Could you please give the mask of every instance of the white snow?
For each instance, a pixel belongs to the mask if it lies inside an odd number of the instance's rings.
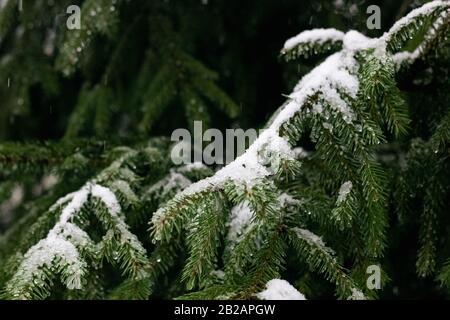
[[[59,199],[49,210],[56,210],[63,206],[59,220],[49,232],[47,236],[27,251],[14,277],[15,281],[10,282],[20,284],[25,287],[30,282],[37,278],[43,277],[41,266],[45,266],[50,268],[54,265],[61,266],[67,268],[62,276],[68,289],[81,289],[81,279],[85,271],[86,264],[79,254],[78,249],[84,249],[93,244],[87,233],[72,222],[74,217],[76,216],[87,202],[90,195],[99,199],[106,207],[111,219],[114,223],[115,230],[121,236],[121,242],[129,245],[136,251],[145,254],[145,250],[134,234],[129,231],[127,226],[123,219],[119,216],[121,209],[119,202],[113,192],[109,189],[98,184],[94,184],[89,182],[80,189]],[[10,289],[14,292],[20,292],[21,288],[19,284],[18,289]],[[108,230],[107,234],[115,231]]]
[[[300,44],[305,43],[309,43],[313,42],[317,43],[322,44],[329,41],[334,42],[343,41],[344,33],[340,31],[333,28],[327,29],[317,29],[304,31],[297,35],[287,40],[284,45],[284,51],[288,51],[291,50]]]
[[[89,192],[91,185],[87,184],[78,191],[70,194],[60,199],[50,210],[56,209],[64,203],[67,203],[62,212],[59,220],[49,232],[47,236],[27,251],[14,277],[20,285],[26,286],[28,282],[32,282],[36,277],[40,278],[42,272],[41,267],[45,266],[49,268],[54,264],[66,267],[69,275],[66,281],[67,288],[72,289],[81,289],[81,278],[84,273],[85,263],[80,257],[75,245],[86,246],[90,240],[87,234],[69,221],[73,218],[74,214],[82,208],[88,199]],[[17,290],[21,289],[19,284]]]
[[[282,193],[278,198],[279,203],[282,208],[289,206],[294,206],[300,204],[300,201],[294,198],[290,195],[286,193]]]
[[[75,212],[80,210],[86,202],[88,198],[89,192],[91,185],[87,184],[87,185],[83,186],[80,190],[74,193],[70,194],[70,201],[64,208],[62,212],[60,217],[59,224],[63,225],[69,221],[73,216]],[[67,197],[63,197],[61,200],[63,201],[67,199]],[[60,204],[60,201],[56,202]]]
[[[182,190],[186,188],[192,184],[190,180],[183,175],[172,170],[171,170],[169,174],[165,177],[151,186],[147,191],[151,193],[156,191],[161,192],[161,197],[174,190]]]
[[[86,263],[80,259],[79,254],[74,245],[70,242],[51,233],[50,235],[36,244],[24,255],[24,259],[13,278],[11,287],[9,288],[15,298],[22,299],[27,299],[26,292],[24,288],[31,283],[37,284],[42,283],[46,280],[46,274],[42,267],[51,268],[57,262],[57,266],[63,266],[67,268],[67,272],[62,276],[68,289],[81,289],[82,277],[85,271]]]
[[[347,181],[341,185],[338,195],[337,202],[337,204],[339,204],[345,201],[353,186],[351,181]]]
[[[244,154],[240,156],[234,161],[220,170],[213,176],[192,184],[184,190],[176,195],[174,200],[182,199],[193,194],[220,188],[226,183],[231,181],[236,184],[242,184],[250,187],[265,178],[272,175],[276,172],[281,159],[296,159],[296,153],[286,139],[280,136],[279,131],[282,125],[288,121],[301,110],[308,98],[318,92],[322,93],[324,102],[328,104],[336,111],[340,113],[345,121],[351,123],[354,118],[354,114],[347,102],[343,100],[337,90],[344,92],[352,98],[356,98],[359,88],[359,84],[356,74],[358,66],[357,62],[353,56],[347,49],[329,57],[321,64],[300,80],[290,97],[290,101],[283,106],[267,129],[265,129]],[[166,211],[165,207],[161,207],[153,216],[152,220],[154,225],[158,225],[160,220],[165,216]]]
[[[436,31],[443,25],[450,14],[450,10],[448,10],[441,13],[438,19],[434,22],[432,27],[428,30],[424,37],[424,41],[412,51],[402,51],[395,53],[392,57],[395,64],[398,69],[403,62],[410,64],[416,60],[423,54],[425,47],[426,40],[434,38]],[[387,35],[384,36],[387,38]],[[449,6],[450,9],[450,3]]]
[[[343,42],[345,50],[346,49],[351,51],[355,51],[363,49],[372,48],[376,47],[378,45],[379,41],[378,39],[372,39],[367,37],[361,33],[357,31],[353,30],[351,30],[346,33]]]
[[[77,192],[73,192],[73,193],[66,194],[66,195],[58,199],[49,209],[50,211],[54,211],[59,209],[68,202],[72,200],[72,199],[76,193]]]
[[[237,242],[238,238],[243,232],[246,227],[250,225],[253,215],[253,214],[249,206],[248,202],[244,202],[232,208],[231,213],[231,217],[230,221],[228,225],[229,227],[229,231],[227,237],[228,241]]]
[[[208,188],[215,188],[221,186],[228,181],[232,181],[250,186],[265,177],[273,174],[272,170],[276,170],[276,166],[271,169],[268,167],[279,159],[283,157],[287,159],[294,159],[295,155],[291,147],[285,138],[281,138],[278,134],[278,127],[275,125],[263,131],[259,137],[244,154],[240,156],[234,161],[220,170],[213,176],[202,180],[191,185],[182,192],[177,194],[176,198],[182,198],[189,195],[203,191]],[[156,219],[162,213],[158,211],[155,215]],[[266,154],[271,154],[271,159],[267,158]]]
[[[54,228],[49,232],[49,237],[61,237],[66,240],[70,241],[72,243],[78,248],[84,248],[89,245],[91,241],[87,233],[74,224],[72,223],[68,222],[64,224],[60,223],[56,224]]]
[[[394,62],[398,67],[401,63],[406,62],[411,63],[417,59],[420,55],[421,51],[420,46],[413,51],[414,52],[405,51],[401,51],[397,53],[392,56]]]
[[[100,185],[96,184],[91,187],[91,195],[100,199],[104,204],[107,208],[112,220],[114,221],[114,225],[115,231],[119,232],[121,244],[125,244],[130,245],[133,250],[145,256],[146,252],[142,245],[135,235],[129,231],[128,226],[120,215],[121,209],[120,205],[116,197],[113,192],[109,189]],[[138,278],[144,277],[146,275],[143,273],[139,275],[138,274]],[[114,232],[114,230],[108,230],[108,232]]]
[[[226,275],[224,271],[222,270],[213,270],[212,272],[211,270],[211,275],[215,276],[220,279],[223,279],[225,276]]]
[[[243,155],[239,156],[236,160],[220,170],[213,176],[193,184],[175,196],[174,201],[182,199],[196,193],[209,192],[222,188],[228,182],[251,186],[274,174],[277,170],[280,159],[296,159],[297,155],[287,140],[279,135],[280,128],[294,116],[300,112],[305,104],[311,96],[320,93],[320,100],[311,111],[323,117],[325,121],[328,117],[328,113],[325,107],[329,106],[341,116],[343,120],[350,124],[354,121],[355,115],[348,101],[340,95],[344,93],[352,99],[356,99],[359,88],[357,73],[359,66],[355,58],[355,52],[368,49],[373,49],[380,60],[388,57],[386,53],[386,36],[376,39],[371,39],[356,31],[350,31],[345,34],[337,30],[331,29],[317,29],[319,30],[306,31],[288,40],[284,46],[284,50],[291,49],[303,41],[343,41],[343,49],[332,55],[302,78],[289,96],[289,100],[276,112],[269,125]],[[410,14],[407,19],[394,26],[392,30],[395,30],[420,12],[424,13],[428,12],[438,5],[443,5],[444,1],[435,1]],[[166,207],[162,207],[153,216],[152,223],[157,226],[167,212]],[[343,187],[339,201],[343,201],[351,188],[349,184]]]
[[[297,147],[293,149],[294,154],[296,159],[303,159],[309,156],[310,154],[311,153],[307,151],[303,148],[301,147]]]
[[[299,112],[308,98],[317,92],[321,92],[326,103],[342,114],[343,119],[348,122],[353,121],[354,115],[349,105],[341,97],[337,90],[343,91],[351,97],[355,99],[359,88],[359,82],[356,75],[358,64],[352,55],[347,50],[333,54],[321,64],[301,79],[290,96],[291,100],[283,106],[268,128],[264,130],[255,142],[251,145],[247,151],[233,162],[221,169],[213,176],[193,184],[176,196],[177,199],[212,188],[217,188],[229,181],[250,185],[274,173],[277,162],[280,158],[295,159],[296,155],[291,146],[285,138],[280,137],[279,130],[282,125]],[[156,222],[164,213],[163,207],[153,216]],[[269,160],[260,155],[268,153],[276,155]]]
[[[425,16],[431,14],[436,8],[443,7],[450,8],[450,1],[434,1],[427,3],[420,7],[411,11],[411,12],[404,17],[397,21],[391,28],[383,37],[388,41],[392,35],[396,33],[401,29],[409,24],[416,18],[420,16]]]
[[[342,90],[347,93],[350,97],[355,98],[359,89],[359,82],[355,74],[357,70],[357,62],[352,56],[345,52],[339,52],[330,56],[321,64],[301,79],[299,83],[295,88],[293,93],[289,96],[294,102],[293,106],[289,105],[282,110],[277,120],[275,120],[277,125],[280,125],[280,121],[284,122],[298,112],[298,107],[304,104],[307,99],[317,91],[321,92],[325,101],[335,110],[340,112],[343,116],[344,120],[350,123],[354,118],[353,112],[348,104],[342,98],[336,89]],[[322,112],[322,108],[316,108],[312,110],[318,112]]]
[[[330,131],[332,131],[333,127],[333,125],[327,122],[325,122],[322,124],[324,128]]]
[[[140,201],[139,200],[139,199],[128,182],[124,180],[115,180],[115,181],[109,184],[109,186],[114,193],[118,193],[122,195],[126,200],[126,201],[131,203]]]
[[[292,229],[297,235],[297,236],[310,244],[331,255],[335,254],[334,250],[329,247],[327,247],[322,238],[322,237],[319,236],[306,229],[296,227]]]
[[[100,199],[105,204],[108,209],[109,213],[114,216],[118,215],[121,211],[120,205],[116,197],[113,192],[109,189],[97,184],[92,186],[91,191],[91,195]]]
[[[294,230],[299,237],[306,241],[314,244],[320,247],[325,247],[325,243],[323,242],[322,238],[316,235],[310,231],[306,229],[298,228],[294,228]]]
[[[207,168],[209,167],[205,166],[202,162],[194,162],[185,165],[181,167],[177,168],[177,171],[181,173],[190,172],[194,170],[208,169]]]
[[[295,288],[285,280],[278,279],[274,279],[269,281],[266,285],[266,289],[263,291],[257,294],[257,298],[261,300],[306,300],[305,296],[302,294]]]
[[[351,290],[352,292],[351,296],[347,299],[350,300],[366,300],[366,298],[363,292],[360,290],[356,288],[352,288]]]

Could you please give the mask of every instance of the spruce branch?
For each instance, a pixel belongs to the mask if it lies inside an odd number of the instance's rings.
[[[397,136],[406,134],[410,119],[396,82],[392,47],[400,48],[400,40],[408,32],[408,37],[418,30],[409,25],[410,20],[418,19],[430,10],[432,19],[437,19],[437,14],[447,10],[447,2],[437,1],[418,10],[396,25],[385,35],[378,39],[370,39],[354,31],[343,33],[320,30],[313,34],[303,33],[290,42],[288,48],[300,55],[309,52],[308,41],[314,46],[325,42],[325,49],[329,48],[327,41],[334,41],[342,49],[329,57],[300,81],[289,96],[289,100],[273,115],[265,130],[244,155],[220,170],[213,176],[188,187],[158,209],[151,222],[153,237],[156,241],[170,241],[171,234],[178,234],[184,227],[199,217],[197,211],[202,199],[211,193],[225,193],[226,198],[240,208],[244,222],[238,232],[237,243],[233,241],[225,243],[225,279],[232,279],[250,270],[258,271],[258,279],[268,280],[264,276],[276,276],[284,263],[282,244],[275,249],[280,258],[273,258],[274,265],[265,267],[258,262],[259,255],[252,256],[247,253],[258,250],[264,255],[263,243],[271,238],[274,246],[277,242],[271,236],[276,228],[271,219],[279,206],[274,200],[280,195],[271,186],[273,181],[278,187],[289,181],[282,176],[292,176],[292,166],[286,163],[296,163],[295,177],[302,176],[302,168],[294,154],[294,149],[306,132],[311,132],[310,138],[315,145],[314,158],[329,176],[318,181],[336,193],[336,177],[342,184],[337,203],[327,208],[329,220],[321,223],[335,225],[338,230],[351,230],[350,238],[360,244],[352,250],[355,261],[354,270],[364,271],[359,267],[374,259],[382,257],[386,241],[387,215],[387,174],[375,156],[376,147],[387,140],[386,132]],[[309,247],[291,234],[289,238],[304,259],[310,262],[314,269],[336,283],[339,296],[356,298],[364,296],[354,282],[346,275],[327,251],[317,249],[317,243],[306,242]],[[220,290],[220,286],[212,288],[210,293]],[[304,200],[297,206],[303,209]],[[353,188],[346,188],[351,181]],[[283,54],[289,54],[285,46]],[[311,253],[322,253],[317,257]]]
[[[148,282],[149,276],[147,272],[148,260],[146,251],[135,235],[129,231],[122,208],[130,208],[135,201],[136,197],[130,186],[134,184],[138,178],[127,166],[144,153],[149,157],[154,157],[154,151],[149,149],[139,152],[132,150],[125,154],[101,172],[93,179],[77,191],[59,199],[48,211],[57,213],[57,221],[43,239],[33,246],[26,250],[14,274],[6,283],[4,297],[19,299],[43,299],[50,295],[53,282],[57,274],[68,290],[83,290],[92,269],[98,269],[105,260],[123,272],[126,282],[112,294],[117,296],[121,292],[129,290],[130,286],[136,289],[135,293],[137,297],[146,297],[149,290]],[[92,222],[92,214],[101,224],[105,232],[100,238],[99,242],[95,243],[91,235],[82,229]],[[118,187],[122,192],[122,197],[117,197],[109,188],[102,185]],[[35,225],[41,228],[42,222],[38,220]]]
[[[122,0],[103,0],[97,1],[89,0],[84,2],[81,8],[81,15],[83,18],[83,27],[80,29],[71,30],[65,34],[65,40],[61,47],[56,63],[57,68],[62,71],[64,75],[69,76],[73,74],[79,66],[81,61],[80,54],[88,51],[95,36],[100,35],[104,35],[110,37],[114,36],[117,30],[119,8],[122,3]]]
[[[305,259],[311,269],[324,275],[326,279],[335,283],[338,296],[342,298],[347,298],[355,293],[359,291],[355,282],[349,277],[333,255],[334,252],[329,248],[325,246],[321,238],[304,229],[296,228],[288,230],[287,236],[294,247],[300,259]]]
[[[308,58],[308,57],[323,53],[328,53],[342,49],[344,33],[335,29],[314,29],[316,30],[305,31],[292,38],[287,40],[281,53],[287,61],[300,57]]]

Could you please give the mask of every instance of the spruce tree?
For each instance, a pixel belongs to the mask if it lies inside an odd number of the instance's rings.
[[[293,66],[308,68],[308,59],[314,64],[298,81],[282,106],[273,113],[256,140],[235,161],[220,167],[198,163],[175,165],[170,131],[182,125],[193,128],[194,121],[202,121],[204,129],[236,124],[243,115],[239,106],[221,86],[219,76],[195,56],[196,22],[189,19],[204,7],[204,3],[172,4],[162,1],[81,0],[81,29],[67,29],[65,11],[72,3],[24,2],[10,0],[0,4],[0,52],[1,99],[0,190],[1,208],[0,261],[0,296],[4,299],[268,299],[311,299],[331,296],[341,299],[366,299],[391,297],[392,284],[425,282],[426,290],[446,297],[450,283],[450,261],[446,212],[450,189],[450,111],[449,107],[450,25],[450,1],[431,1],[409,12],[382,35],[370,37],[355,30],[343,31],[329,27],[304,31],[286,41],[279,55]],[[37,123],[55,111],[54,140],[41,140]],[[381,290],[367,287],[368,271],[373,266],[381,268]],[[398,252],[409,251],[413,246],[415,259],[398,260]],[[403,281],[402,270],[416,269]]]

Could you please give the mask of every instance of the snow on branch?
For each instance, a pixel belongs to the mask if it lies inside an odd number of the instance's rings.
[[[360,88],[359,80],[357,75],[359,64],[355,57],[358,52],[373,50],[375,54],[383,58],[386,54],[386,46],[390,36],[415,17],[427,14],[438,8],[448,8],[450,5],[448,1],[434,1],[414,11],[394,25],[390,32],[378,39],[371,39],[354,30],[344,33],[331,29],[320,29],[314,32],[304,32],[286,42],[285,48],[291,48],[296,44],[306,41],[314,40],[318,42],[330,40],[343,42],[342,50],[332,55],[302,78],[289,96],[289,100],[277,112],[270,124],[244,154],[209,178],[200,181],[191,185],[176,196],[174,200],[179,200],[197,193],[222,188],[224,184],[231,181],[237,184],[245,184],[252,185],[265,178],[273,175],[277,168],[277,162],[280,158],[296,160],[295,152],[287,138],[280,134],[280,129],[302,110],[304,106],[312,96],[318,94],[320,97],[319,101],[313,109],[314,113],[322,113],[326,104],[341,114],[342,118],[348,123],[352,123],[355,117],[351,104],[344,97],[345,95],[355,100]],[[154,216],[155,224],[160,219],[166,209],[162,207]],[[268,153],[276,155],[268,159],[263,156]]]
[[[339,204],[345,201],[347,197],[347,195],[351,192],[352,186],[353,186],[351,181],[347,181],[341,185],[338,195],[337,204]]]
[[[441,13],[439,17],[425,33],[423,41],[412,51],[400,51],[394,54],[392,58],[396,65],[397,69],[400,68],[404,64],[411,64],[418,59],[422,57],[426,54],[429,49],[429,44],[432,40],[436,38],[441,29],[445,28],[449,24],[450,14],[450,10],[446,10]]]
[[[327,29],[317,29],[304,31],[297,35],[287,40],[284,45],[283,51],[286,52],[292,50],[296,47],[302,44],[315,43],[322,44],[326,42],[342,42],[345,34],[342,32],[333,28]]]
[[[269,281],[266,285],[266,289],[263,291],[257,294],[257,298],[261,300],[306,300],[305,296],[301,293],[285,280],[278,279],[274,279]]]
[[[382,38],[386,43],[387,47],[391,52],[395,52],[395,50],[401,49],[408,40],[413,38],[413,34],[429,19],[438,17],[439,21],[439,14],[448,15],[450,7],[450,1],[446,0],[441,1],[434,1],[427,3],[420,7],[412,11],[407,15],[396,22],[388,32],[384,34]],[[436,20],[432,25],[440,24]],[[405,58],[405,54],[401,57]],[[415,53],[416,56],[419,53]]]
[[[73,218],[76,213],[81,210],[87,201],[90,187],[86,185],[76,192],[68,195],[60,199],[50,210],[56,210],[58,206],[64,203],[66,205],[61,214],[58,223],[51,229],[46,238],[40,241],[28,250],[23,259],[16,273],[10,281],[7,288],[14,298],[21,299],[25,299],[32,298],[31,294],[27,289],[43,282],[48,276],[44,268],[50,269],[53,268],[62,271],[65,284],[68,289],[81,289],[81,283],[82,277],[85,273],[86,264],[81,258],[76,246],[86,246],[90,241],[88,235],[83,231],[69,221]]]
[[[51,279],[54,275],[59,274],[68,290],[83,289],[83,280],[87,272],[86,255],[92,255],[96,252],[100,252],[103,247],[113,245],[105,242],[112,239],[106,236],[99,244],[94,244],[89,235],[73,222],[81,215],[85,206],[91,198],[98,198],[105,207],[114,231],[118,234],[121,244],[130,247],[134,255],[146,256],[145,250],[135,236],[128,230],[128,226],[120,215],[121,209],[119,202],[113,192],[107,188],[95,183],[89,182],[77,191],[60,198],[49,210],[54,211],[63,207],[59,220],[49,232],[46,237],[30,248],[25,254],[19,266],[17,271],[7,285],[7,290],[13,298],[22,299],[31,299],[35,297],[45,298],[49,290],[39,291],[40,286],[45,286],[46,279]],[[143,272],[137,272],[136,276],[144,276]]]
[[[227,236],[228,240],[235,242],[243,232],[251,223],[252,218],[253,214],[249,205],[247,201],[236,206],[231,209],[231,218],[228,224],[229,228],[229,231]]]
[[[305,241],[309,244],[331,254],[335,252],[331,249],[332,248],[327,247],[321,237],[317,235],[306,229],[298,228],[293,228],[293,230],[299,238]]]
[[[27,289],[33,286],[45,286],[45,282],[48,277],[48,273],[61,272],[62,279],[67,288],[71,290],[76,289],[81,289],[82,285],[82,279],[86,272],[86,264],[80,257],[80,255],[73,243],[54,233],[50,233],[48,237],[42,240],[34,246],[25,254],[24,259],[17,272],[8,284],[6,288],[14,299],[32,299],[33,297]]]
[[[251,232],[244,229],[253,215],[264,225],[274,226],[279,220],[273,218],[277,214],[259,215],[254,206],[254,202],[250,201],[253,212],[245,206],[248,199],[267,200],[261,208],[271,208],[267,212],[280,212],[280,204],[283,199],[275,200],[280,196],[275,188],[263,194],[260,187],[276,183],[280,172],[287,171],[281,164],[286,161],[299,162],[297,146],[305,131],[317,131],[323,140],[316,144],[317,150],[327,156],[335,154],[342,156],[341,166],[347,169],[349,165],[360,167],[354,171],[362,176],[360,180],[348,181],[341,186],[336,204],[352,215],[344,221],[351,221],[355,207],[350,193],[354,183],[363,190],[366,199],[373,207],[367,226],[363,226],[365,234],[383,237],[383,223],[374,223],[383,220],[383,198],[379,189],[383,174],[371,160],[371,147],[383,137],[380,127],[379,139],[373,129],[378,130],[380,123],[392,121],[392,115],[381,114],[382,119],[373,124],[367,117],[362,103],[371,96],[360,96],[368,76],[361,71],[362,64],[367,56],[383,61],[392,59],[393,53],[387,49],[391,35],[371,39],[354,30],[344,33],[335,30],[319,30],[315,32],[305,32],[287,41],[283,50],[293,50],[295,46],[311,42],[316,44],[339,43],[339,51],[331,55],[298,82],[285,104],[280,107],[271,119],[265,129],[245,153],[210,177],[191,184],[155,212],[151,220],[153,241],[168,242],[185,228],[189,220],[196,221],[202,210],[202,200],[213,192],[224,193],[235,206],[231,211],[229,240],[236,240],[242,231],[246,236]],[[337,260],[332,249],[326,246],[321,237],[296,226],[288,228],[289,238],[301,257],[305,258],[311,267],[336,283],[340,297],[347,297],[350,292],[353,298],[363,298],[363,293],[357,289],[355,283],[346,273]],[[410,15],[410,19],[427,13],[441,6],[448,7],[448,2],[437,1]],[[243,265],[250,260],[247,256],[253,246],[254,238],[251,233],[248,237],[250,243],[239,255]],[[392,34],[408,23],[402,22],[391,29]],[[330,138],[325,135],[336,127]],[[376,242],[368,239],[366,245],[372,245]],[[394,80],[389,86],[396,88]],[[244,267],[236,263],[238,269]],[[271,272],[276,273],[276,267]]]
[[[223,189],[226,184],[231,182],[236,185],[244,185],[250,188],[264,180],[276,174],[280,168],[281,160],[297,160],[296,153],[288,138],[280,133],[282,127],[290,122],[293,117],[303,111],[303,107],[312,96],[318,95],[322,98],[312,112],[321,113],[323,109],[322,105],[328,105],[341,116],[345,122],[350,123],[354,120],[355,116],[347,99],[343,95],[355,99],[359,89],[359,83],[357,75],[358,64],[354,56],[354,46],[334,54],[313,70],[300,81],[290,96],[290,100],[284,105],[280,109],[269,125],[255,141],[244,154],[212,176],[191,185],[177,195],[153,215],[152,221],[156,240],[161,239],[166,224],[172,224],[176,219],[176,213],[182,208],[187,208],[185,201],[191,200],[202,193]],[[358,46],[368,46],[373,47],[374,43],[369,41],[361,42],[366,38],[358,37],[357,38],[354,32],[346,34],[351,38],[346,42],[358,41]]]
[[[420,7],[413,10],[407,15],[396,22],[387,33],[387,37],[388,39],[397,33],[402,29],[408,26],[412,23],[416,23],[415,19],[432,14],[437,10],[441,9],[450,8],[450,2],[447,0],[442,1],[434,1],[427,3]]]
[[[226,182],[245,183],[251,185],[264,178],[273,175],[275,170],[271,167],[272,161],[282,158],[296,160],[296,154],[294,149],[285,137],[280,136],[280,128],[286,123],[297,113],[301,111],[308,98],[319,92],[325,101],[342,114],[343,118],[350,123],[353,118],[353,113],[347,102],[340,96],[340,92],[344,92],[355,99],[359,88],[359,84],[356,74],[358,64],[349,52],[345,51],[331,56],[302,79],[295,88],[288,103],[282,107],[277,116],[245,153],[211,177],[193,184],[175,197],[179,199],[203,191],[209,188],[221,188]],[[263,155],[271,152],[277,156],[267,160]]]

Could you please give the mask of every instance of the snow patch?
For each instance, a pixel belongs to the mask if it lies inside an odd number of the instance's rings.
[[[329,57],[322,63],[301,79],[295,88],[293,93],[289,96],[294,102],[294,106],[289,105],[280,112],[277,123],[284,122],[290,118],[298,111],[298,107],[304,104],[308,98],[316,92],[321,92],[325,101],[332,108],[342,114],[344,120],[350,123],[354,118],[354,114],[347,102],[343,100],[341,96],[338,92],[338,89],[346,93],[352,98],[356,98],[359,88],[359,82],[355,74],[357,70],[357,62],[352,56],[345,52],[337,52]],[[312,110],[313,112],[320,113],[324,110],[321,104]]]
[[[41,267],[51,268],[54,262],[58,260],[58,264],[67,267],[66,271],[62,276],[68,289],[81,289],[82,285],[82,278],[86,266],[85,262],[81,260],[78,252],[72,243],[54,234],[50,234],[48,237],[40,241],[35,245],[24,255],[24,259],[12,280],[14,280],[10,290],[15,298],[20,299],[27,299],[26,293],[22,290],[30,283],[39,284],[45,280],[39,275],[43,275],[44,271]]]
[[[86,249],[89,245],[93,244],[87,233],[73,223],[73,219],[77,213],[79,213],[88,200],[90,195],[99,199],[103,202],[114,223],[115,230],[119,233],[121,242],[129,245],[136,251],[145,253],[145,250],[137,239],[135,235],[130,232],[127,225],[119,215],[121,208],[117,198],[111,190],[98,184],[87,183],[79,190],[60,198],[49,210],[56,210],[64,206],[60,216],[59,220],[49,232],[46,237],[30,248],[26,253],[18,269],[11,282],[12,286],[11,291],[19,298],[23,298],[21,290],[33,282],[37,285],[36,281],[44,281],[40,278],[44,278],[42,267],[52,268],[54,265],[65,268],[61,276],[65,282],[67,289],[81,289],[82,282],[82,278],[85,272],[86,263],[80,256],[78,249]],[[112,229],[107,232],[113,232]]]
[[[366,298],[363,292],[360,290],[356,288],[352,288],[351,290],[352,294],[351,295],[348,299],[349,300],[366,300]]]
[[[353,185],[351,181],[347,181],[342,184],[339,190],[338,198],[336,203],[339,204],[345,201],[346,200],[348,195],[352,189]]]
[[[284,208],[290,206],[295,206],[300,204],[300,201],[294,198],[290,195],[286,193],[282,193],[278,198],[278,200],[280,204],[281,207]]]
[[[116,216],[121,212],[121,208],[119,203],[116,197],[113,192],[109,189],[105,187],[96,184],[96,185],[92,186],[91,191],[91,195],[100,199],[106,206],[108,210],[111,215]]]
[[[344,48],[350,51],[355,51],[367,49],[371,48],[375,48],[379,43],[380,41],[377,39],[373,39],[366,36],[359,32],[354,30],[351,30],[346,33],[343,41],[344,45]]]
[[[176,189],[178,190],[182,190],[186,188],[192,184],[190,180],[183,175],[172,170],[171,170],[168,176],[157,182],[148,189],[150,193],[158,191],[159,192],[162,188],[161,197]]]
[[[250,225],[253,215],[251,210],[247,201],[246,201],[232,208],[231,213],[231,218],[229,224],[228,240],[235,242],[239,239],[238,238],[243,232],[246,227]]]
[[[302,294],[295,288],[285,280],[278,279],[274,279],[269,281],[266,285],[266,289],[263,291],[257,294],[257,298],[261,300],[306,300],[305,296]]]
[[[310,231],[306,229],[298,228],[294,228],[294,230],[299,237],[308,242],[320,247],[325,247],[325,243],[323,242],[322,238],[316,235]]]
[[[353,186],[351,181],[347,181],[341,185],[338,195],[337,202],[337,204],[339,204],[345,201],[348,195],[351,191]]]
[[[284,51],[289,51],[301,44],[310,43],[312,42],[322,44],[326,42],[334,42],[343,41],[344,33],[338,30],[333,28],[328,29],[317,29],[304,31],[297,35],[287,40],[284,45]]]

